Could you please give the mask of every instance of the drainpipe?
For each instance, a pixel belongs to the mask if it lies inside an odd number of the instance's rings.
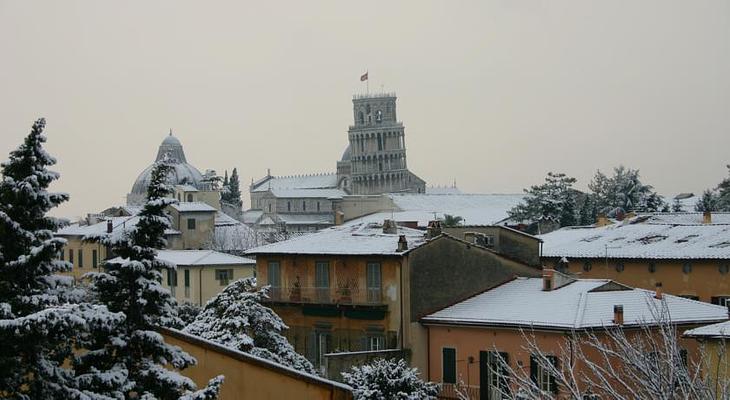
[[[400,263],[400,297],[399,301],[400,305],[400,314],[401,326],[400,345],[400,349],[404,351],[404,336],[405,334],[404,319],[403,317],[404,313],[403,301],[404,303],[403,292],[404,281],[403,278],[403,262],[404,258],[401,258]]]
[[[202,272],[203,266],[199,267],[199,306],[203,307],[202,306]]]

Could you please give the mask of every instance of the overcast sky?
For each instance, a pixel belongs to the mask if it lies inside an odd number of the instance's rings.
[[[579,179],[578,188],[584,188],[596,169],[606,170],[620,164],[640,169],[644,180],[665,194],[689,191],[696,193],[719,182],[727,174],[725,164],[730,163],[730,1],[712,0],[601,1],[565,0],[441,1],[218,2],[212,1],[0,1],[0,159],[19,144],[37,116],[47,117],[48,150],[60,160],[56,168],[63,176],[54,189],[70,192],[72,200],[55,213],[73,217],[122,203],[137,175],[153,161],[158,146],[171,127],[183,144],[189,161],[201,170],[238,168],[245,186],[271,169],[273,174],[332,172],[347,143],[347,126],[352,122],[351,95],[365,90],[358,77],[369,69],[371,91],[383,89],[398,93],[398,117],[405,124],[409,168],[432,185],[450,184],[454,179],[463,192],[513,193],[542,180],[548,170],[562,171]]]

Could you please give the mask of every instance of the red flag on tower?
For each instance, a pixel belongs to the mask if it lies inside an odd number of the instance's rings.
[[[368,80],[368,72],[364,73],[366,74],[361,75],[360,80],[360,81],[364,81]]]

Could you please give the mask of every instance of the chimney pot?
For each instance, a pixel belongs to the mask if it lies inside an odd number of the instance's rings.
[[[427,228],[427,238],[430,239],[434,238],[442,234],[442,226],[441,221],[435,220],[433,221],[429,221]]]
[[[386,219],[383,223],[383,233],[386,234],[396,234],[398,229],[396,224],[394,220]]]
[[[405,235],[400,235],[399,238],[398,243],[398,247],[397,247],[399,252],[405,251],[408,249],[408,245],[407,240]]]
[[[112,220],[107,220],[107,233],[112,233],[113,229],[113,225]]]
[[[703,214],[703,224],[711,224],[712,222],[712,215],[711,211],[705,211]]]
[[[614,310],[613,308],[614,314],[614,318],[613,322],[621,327],[624,323],[624,310],[622,305],[614,305]]]
[[[661,282],[657,282],[656,285],[655,291],[655,295],[654,297],[659,300],[661,300],[663,297],[663,286]]]
[[[608,218],[607,217],[605,213],[599,213],[597,216],[597,220],[595,225],[599,227],[604,226],[609,224]]]

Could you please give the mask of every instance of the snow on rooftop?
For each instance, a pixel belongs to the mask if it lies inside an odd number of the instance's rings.
[[[419,194],[388,194],[397,208],[392,211],[379,212],[352,220],[347,224],[356,224],[366,222],[381,222],[385,219],[391,219],[402,222],[417,222],[419,226],[427,226],[428,222],[437,219],[443,219],[446,214],[463,217],[465,225],[493,225],[507,218],[507,212],[523,200],[524,195],[519,194]]]
[[[56,233],[57,236],[83,236],[101,234],[107,233],[108,225],[107,223],[110,219],[112,223],[112,232],[116,233],[129,230],[135,227],[139,221],[140,217],[138,216],[127,216],[123,217],[110,217],[105,220],[95,224],[87,225],[82,225],[78,223],[74,223],[60,229]],[[173,229],[166,229],[165,234],[180,234],[180,232]]]
[[[704,214],[700,212],[680,212],[676,213],[642,213],[628,222],[639,222],[659,224],[690,225],[704,225]],[[717,225],[730,225],[730,213],[726,212],[713,212],[711,215],[711,220],[710,224]]]
[[[241,222],[226,214],[220,211],[219,210],[216,214],[215,219],[215,227],[229,226],[242,224]]]
[[[690,337],[701,338],[706,338],[710,337],[719,338],[730,338],[730,321],[720,323],[704,326],[689,330],[684,333],[684,336]]]
[[[245,253],[252,255],[261,254],[305,254],[358,255],[398,255],[404,253],[397,251],[399,236],[404,234],[408,242],[408,248],[412,249],[424,244],[426,240],[422,231],[398,226],[398,234],[389,234],[383,233],[381,225],[370,223],[363,223],[354,225],[338,226],[324,229],[314,233],[259,247],[250,250]]]
[[[231,265],[255,265],[255,260],[249,258],[241,257],[212,250],[158,250],[156,258],[163,262],[179,266],[208,266]],[[119,257],[107,261],[111,263],[119,263],[124,260]]]
[[[308,189],[337,188],[337,175],[334,173],[329,173],[325,174],[304,175],[294,176],[272,177],[270,179],[264,178],[253,184],[252,192],[264,192],[270,189]]]
[[[634,259],[638,258],[657,259],[730,259],[730,224],[715,223],[711,224],[681,223],[681,221],[694,221],[694,215],[687,214],[677,215],[651,215],[641,216],[619,223],[598,227],[567,227],[538,237],[544,241],[542,255],[546,257],[591,258],[621,258]]]
[[[624,327],[654,322],[657,310],[661,310],[661,300],[656,299],[651,291],[626,287],[622,288],[608,280],[600,279],[578,279],[571,283],[550,291],[543,291],[543,278],[517,278],[509,282],[422,318],[424,323],[445,323],[494,326],[504,325],[554,329],[583,329],[613,326],[613,305],[622,305],[624,310]],[[724,307],[664,294],[664,299],[673,323],[710,323],[728,320],[728,312]],[[612,290],[599,290],[607,285],[614,286]]]
[[[176,185],[176,188],[179,190],[186,192],[196,192],[200,191],[194,186],[189,184],[179,184],[181,185]]]
[[[204,202],[179,202],[171,205],[174,209],[180,212],[204,212],[217,211],[217,209]]]

